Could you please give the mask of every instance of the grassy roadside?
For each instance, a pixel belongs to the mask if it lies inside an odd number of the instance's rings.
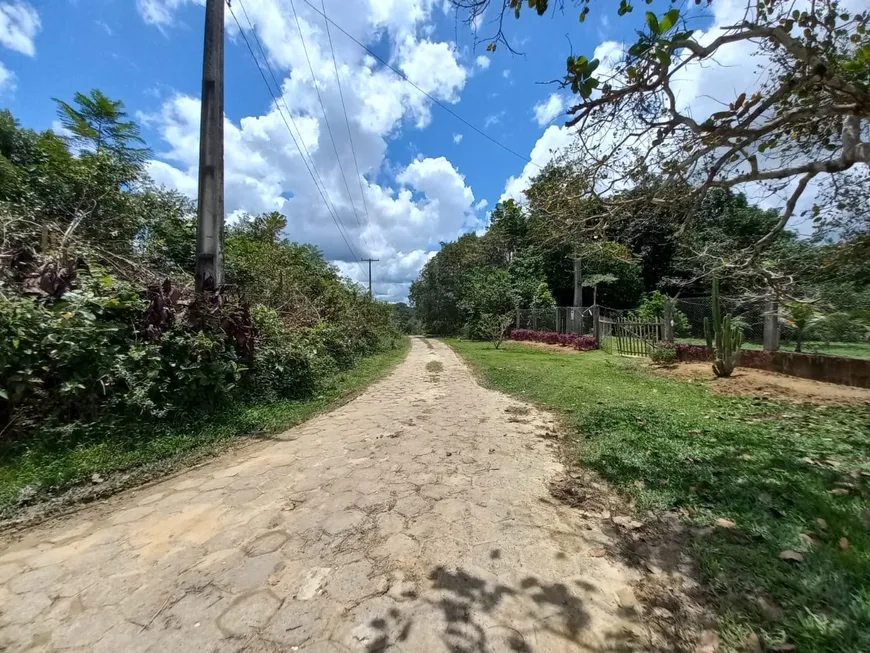
[[[372,383],[382,378],[404,359],[410,347],[410,340],[405,338],[400,347],[362,359],[355,367],[339,374],[328,390],[311,399],[246,405],[238,404],[223,407],[207,414],[194,416],[183,422],[155,427],[137,428],[129,423],[102,429],[77,442],[29,442],[26,448],[0,448],[0,518],[10,517],[26,503],[60,492],[97,474],[102,477],[128,470],[138,471],[142,481],[171,471],[198,459],[217,453],[232,440],[245,436],[259,436],[284,430],[302,422],[316,414],[341,404]],[[128,482],[120,484],[119,488],[129,486]]]
[[[580,463],[599,472],[620,490],[635,497],[639,511],[682,509],[697,526],[715,526],[693,540],[693,551],[719,617],[720,651],[744,651],[746,638],[755,632],[769,650],[857,653],[870,650],[870,438],[870,405],[824,408],[710,394],[703,386],[656,377],[626,365],[621,359],[597,352],[568,356],[509,343],[500,351],[485,343],[448,341],[477,371],[488,386],[561,412],[574,438],[576,455]],[[784,550],[801,554],[802,561],[781,560]],[[796,648],[773,648],[786,643]]]

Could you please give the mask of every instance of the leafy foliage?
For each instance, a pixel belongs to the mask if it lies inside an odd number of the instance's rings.
[[[663,320],[665,312],[665,305],[668,300],[667,296],[657,290],[646,295],[638,308],[630,313],[631,319],[653,322]],[[691,331],[689,322],[687,316],[674,306],[672,313],[674,328],[674,335],[678,337],[688,335]]]
[[[316,397],[328,391],[342,372],[355,366],[364,357],[397,346],[399,334],[393,308],[370,298],[361,288],[340,276],[315,247],[293,243],[282,236],[287,218],[278,212],[240,218],[225,234],[226,288],[207,300],[192,295],[195,254],[195,204],[177,192],[155,187],[144,172],[147,152],[136,124],[128,119],[121,104],[96,90],[69,103],[58,101],[58,113],[70,136],[22,129],[8,111],[0,114],[0,322],[0,458],[17,459],[35,446],[62,451],[135,425],[158,428],[224,407]]]
[[[659,342],[653,346],[650,353],[650,357],[653,363],[664,365],[670,365],[678,362],[677,346],[673,343],[665,342]]]
[[[593,336],[551,332],[522,329],[514,329],[511,333],[511,339],[518,341],[527,341],[553,345],[568,346],[580,351],[590,351],[598,348],[598,344]]]

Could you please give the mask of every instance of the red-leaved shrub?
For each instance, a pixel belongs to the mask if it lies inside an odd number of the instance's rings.
[[[677,360],[680,362],[704,362],[710,360],[709,354],[705,345],[680,343],[676,343]]]
[[[539,331],[524,329],[514,329],[511,333],[511,339],[519,341],[528,341],[554,345],[569,346],[580,351],[586,351],[593,350],[598,348],[598,344],[593,336]]]

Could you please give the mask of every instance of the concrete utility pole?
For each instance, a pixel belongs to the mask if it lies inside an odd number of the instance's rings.
[[[573,256],[574,268],[574,298],[573,302],[574,308],[576,329],[578,334],[583,335],[583,316],[582,293],[582,259],[578,248],[576,248]]]
[[[195,285],[196,292],[214,291],[223,284],[223,258],[222,245],[224,218],[224,31],[225,0],[206,0],[202,86],[197,225],[197,251]]]
[[[372,286],[372,262],[378,262],[380,259],[365,258],[360,260],[368,263],[368,285],[369,293],[370,297],[373,297]]]

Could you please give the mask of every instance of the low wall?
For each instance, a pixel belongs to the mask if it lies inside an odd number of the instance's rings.
[[[772,352],[745,350],[741,352],[740,365],[746,367],[765,370],[819,381],[861,387],[870,388],[870,359],[849,358],[819,354],[784,352]]]
[[[849,358],[819,354],[784,352],[771,352],[755,350],[742,350],[740,358],[739,366],[763,370],[830,383],[870,388],[870,359]],[[678,360],[686,362],[708,359],[706,348],[701,345],[677,345]]]

